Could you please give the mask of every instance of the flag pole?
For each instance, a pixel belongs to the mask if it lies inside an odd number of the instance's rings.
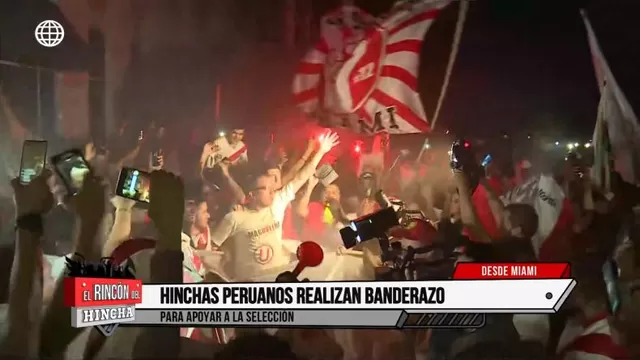
[[[217,85],[216,83],[215,96],[215,124],[216,126],[220,125],[218,123],[220,120],[221,99],[221,85],[219,82]]]
[[[448,87],[451,75],[459,49],[459,47],[469,5],[468,0],[461,0],[460,2],[457,22],[451,51],[447,65],[440,94],[437,103],[431,123],[431,132],[435,128]],[[429,137],[427,135],[415,163],[419,163],[429,143]]]

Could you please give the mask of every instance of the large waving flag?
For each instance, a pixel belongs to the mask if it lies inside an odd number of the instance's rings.
[[[594,133],[594,182],[609,191],[609,152],[613,155],[615,162],[615,169],[625,181],[635,184],[640,183],[640,125],[637,117],[629,102],[619,86],[601,50],[593,29],[585,12],[582,13],[586,28],[595,71],[601,95],[597,121]]]
[[[359,133],[370,134],[386,131],[393,134],[426,132],[431,129],[418,93],[418,69],[424,36],[441,10],[453,0],[398,1],[388,16],[380,21],[352,6],[345,6],[323,18],[322,27],[322,39],[304,58],[296,75],[293,86],[296,103],[302,111],[320,120],[322,125],[347,127]]]
[[[352,113],[356,113],[376,132],[381,125],[391,133],[413,133],[430,131],[418,91],[418,72],[420,57],[420,52],[425,34],[438,14],[451,1],[421,1],[401,3],[395,6],[390,15],[381,25],[371,32],[368,38],[357,46],[352,57],[344,63],[336,81],[341,107]],[[386,119],[386,125],[381,124]]]
[[[294,101],[304,113],[337,118],[349,115],[347,111],[340,107],[340,103],[337,98],[336,83],[336,75],[345,62],[352,56],[355,46],[366,39],[370,31],[376,27],[377,19],[355,6],[345,5],[327,14],[322,18],[320,27],[321,37],[319,41],[305,56],[300,63],[293,83]]]

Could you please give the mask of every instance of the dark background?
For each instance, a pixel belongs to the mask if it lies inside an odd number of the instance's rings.
[[[586,8],[606,57],[620,85],[634,108],[640,107],[640,48],[638,42],[640,26],[635,18],[640,12],[640,0],[595,0],[591,1],[551,0],[476,0],[471,3],[459,54],[443,109],[437,126],[480,136],[490,136],[502,132],[537,132],[542,129],[572,137],[589,138],[595,121],[598,93],[584,26],[578,10],[582,7]],[[79,40],[70,30],[56,6],[47,0],[8,0],[0,2],[0,59],[61,69],[90,69],[100,62],[95,49]],[[447,8],[428,33],[423,51],[420,81],[421,92],[428,117],[432,117],[449,51],[457,12],[456,5]],[[254,30],[267,40],[276,41],[282,33],[282,12],[277,2],[254,0],[236,1],[239,27],[246,31]],[[33,79],[16,71],[9,73],[4,68],[0,74],[4,89],[24,119],[33,119],[33,96],[27,95],[34,88]],[[32,38],[32,26],[42,19],[56,19],[68,30],[63,44],[53,49],[43,49]],[[198,101],[211,101],[208,95],[195,100],[191,97],[183,99],[179,85],[174,91],[153,97],[159,99],[141,117],[149,119],[166,113],[161,104],[169,102],[189,102],[189,108],[198,108]],[[192,70],[185,69],[183,60],[178,64],[192,79],[202,75],[196,70],[209,64],[224,64],[225,50],[209,51],[197,60]],[[128,88],[122,89],[123,94],[142,92],[148,94],[165,87],[154,84],[130,90],[147,80],[139,75],[140,71],[131,71]],[[386,11],[392,2],[388,0],[360,0],[355,4],[376,15]],[[321,15],[339,4],[334,0],[314,0],[312,4],[316,24]],[[165,68],[150,75],[156,81],[176,82]],[[194,0],[194,6],[202,8],[204,15],[211,2]],[[221,65],[206,75],[213,78],[226,69]],[[249,129],[256,121],[256,116],[241,120]],[[143,60],[131,66],[150,70]],[[192,49],[193,54],[202,53],[201,49]],[[184,86],[194,82],[182,79]],[[311,44],[301,44],[300,48],[305,49]]]

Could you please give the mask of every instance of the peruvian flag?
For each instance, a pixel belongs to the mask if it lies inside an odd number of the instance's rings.
[[[538,231],[531,240],[539,260],[544,261],[553,261],[567,255],[565,251],[569,251],[568,243],[573,233],[574,216],[570,201],[566,196],[564,190],[552,176],[543,174],[515,188],[503,195],[502,199],[505,204],[516,203],[524,203],[533,206],[538,216]]]

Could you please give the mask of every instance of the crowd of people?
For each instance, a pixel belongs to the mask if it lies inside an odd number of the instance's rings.
[[[244,142],[245,129],[234,129],[205,143],[199,159],[187,163],[167,138],[164,128],[153,125],[137,134],[124,127],[102,146],[89,142],[82,150],[92,169],[82,174],[80,193],[68,197],[63,184],[47,170],[27,184],[12,180],[15,207],[13,219],[2,224],[3,235],[2,264],[3,331],[0,351],[7,356],[98,359],[107,358],[318,359],[548,359],[632,359],[640,357],[638,331],[640,327],[639,299],[640,251],[636,251],[639,226],[640,189],[637,184],[626,183],[613,171],[610,188],[604,190],[591,181],[588,160],[572,155],[543,170],[528,160],[512,164],[509,156],[494,155],[476,180],[463,169],[451,170],[446,152],[434,157],[428,154],[415,161],[402,156],[391,166],[390,135],[376,135],[358,163],[345,166],[328,155],[339,143],[339,136],[331,130],[310,138],[305,148],[292,151],[284,144],[274,143],[264,154],[254,153]],[[402,200],[407,208],[422,211],[434,233],[394,230],[395,239],[429,245],[462,239],[465,251],[455,261],[529,262],[540,261],[570,262],[578,285],[560,313],[549,315],[509,315],[506,322],[497,317],[479,331],[447,330],[403,331],[399,330],[291,329],[272,331],[195,328],[123,328],[107,339],[93,329],[75,329],[70,326],[70,309],[63,306],[62,284],[64,256],[77,257],[80,253],[86,262],[110,257],[117,262],[132,261],[137,277],[148,283],[271,281],[295,262],[295,250],[300,241],[316,241],[326,253],[324,264],[303,274],[311,280],[375,280],[378,269],[385,267],[378,241],[364,242],[346,250],[337,231],[354,219],[379,211],[378,189]],[[544,238],[539,240],[540,224],[549,219],[545,209],[508,200],[510,194],[524,189],[541,171],[563,191],[564,199],[553,199],[564,209]],[[125,166],[151,172],[148,207],[112,194],[121,167]],[[340,178],[327,184],[316,170],[328,160]],[[618,276],[608,284],[602,270],[607,261],[616,264]],[[428,255],[431,260],[443,257],[439,248]],[[548,196],[535,187],[535,196]]]

